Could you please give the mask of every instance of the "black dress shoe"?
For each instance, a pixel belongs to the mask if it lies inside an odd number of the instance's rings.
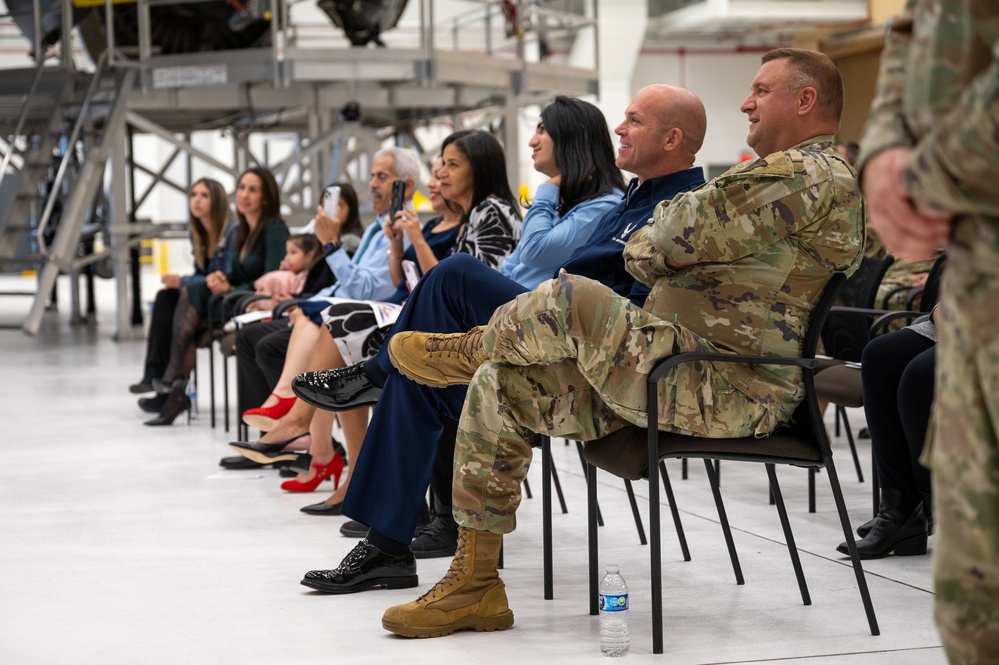
[[[367,525],[355,520],[350,520],[341,525],[339,530],[342,536],[353,538],[363,538],[367,535],[369,528]]]
[[[343,503],[327,504],[324,501],[319,503],[313,504],[300,508],[300,511],[307,514],[316,515],[324,515],[333,516],[341,514],[340,510]]]
[[[341,525],[339,532],[345,537],[358,538],[363,538],[367,536],[369,526],[355,520],[350,520]],[[417,537],[420,533],[432,520],[431,514],[425,503],[412,536]]]
[[[263,468],[267,465],[261,464],[241,455],[221,458],[219,465],[224,468],[232,470],[253,469],[258,469]]]
[[[138,405],[141,410],[148,413],[159,413],[165,404],[168,396],[158,394],[154,397],[146,398],[140,398],[138,401]]]
[[[135,384],[129,385],[129,391],[134,394],[142,394],[154,392],[154,389],[151,383],[152,379],[145,379]]]
[[[271,464],[275,462],[286,461],[295,462],[301,454],[297,452],[284,450],[288,445],[297,440],[308,435],[308,431],[284,441],[272,443],[264,443],[259,441],[251,442],[236,441],[228,443],[229,447],[238,453],[260,464]]]
[[[371,383],[363,369],[363,362],[348,367],[304,373],[292,380],[292,390],[297,396],[315,407],[331,411],[345,411],[375,404],[381,392],[380,388]]]
[[[445,515],[438,515],[426,526],[421,530],[411,543],[411,548],[416,559],[422,559],[454,556],[457,547],[458,533],[458,526],[450,513]]]
[[[186,387],[188,380],[185,378],[178,377],[169,382],[159,378],[152,379],[151,384],[156,393],[161,394],[168,395],[174,390],[187,388]]]
[[[390,589],[399,589],[416,587],[418,583],[415,558],[411,552],[397,557],[385,553],[363,539],[343,560],[338,567],[332,570],[317,570],[306,573],[300,584],[325,593],[340,594],[353,593],[380,586]]]

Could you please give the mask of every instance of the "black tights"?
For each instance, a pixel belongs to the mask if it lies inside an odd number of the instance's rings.
[[[179,379],[188,379],[194,367],[196,355],[196,343],[198,335],[205,329],[205,321],[189,300],[187,288],[183,289],[174,314],[170,358],[162,379],[167,382],[173,382]]]
[[[862,367],[864,405],[881,487],[901,490],[912,505],[929,497],[931,492],[930,471],[919,463],[926,435],[934,393],[935,342],[909,330],[901,330],[874,339],[864,348]]]

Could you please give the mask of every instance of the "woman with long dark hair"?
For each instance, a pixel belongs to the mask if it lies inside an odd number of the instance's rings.
[[[203,282],[208,274],[227,267],[227,250],[232,241],[235,224],[229,225],[230,214],[228,197],[223,186],[218,181],[202,178],[192,184],[189,193],[189,225],[194,263],[194,273],[190,275],[166,274],[161,277],[162,289],[157,292],[152,309],[147,338],[146,353],[142,379],[129,387],[130,392],[138,394],[153,392],[152,380],[161,378],[168,363],[172,336],[172,322],[182,289],[196,282]],[[146,410],[159,411],[165,401],[165,397],[140,401],[140,406]]]
[[[505,154],[498,140],[489,133],[479,130],[464,130],[450,134],[442,144],[442,166],[439,172],[441,195],[449,202],[460,207],[463,212],[461,230],[453,252],[471,254],[487,265],[497,269],[515,247],[520,237],[521,220],[516,199],[511,190],[507,179]]]
[[[549,178],[539,187],[524,219],[519,245],[502,266],[502,274],[530,289],[553,277],[556,270],[566,262],[577,249],[585,245],[597,227],[597,223],[621,198],[625,185],[619,169],[615,165],[615,156],[606,121],[599,109],[584,101],[560,95],[543,108],[534,134],[529,142],[535,169]]]
[[[184,390],[194,365],[197,335],[206,327],[209,299],[212,294],[228,292],[233,289],[251,290],[253,282],[265,273],[279,268],[285,253],[285,244],[289,236],[289,230],[280,216],[280,190],[272,173],[262,167],[253,167],[243,172],[239,177],[236,194],[237,224],[229,270],[217,270],[207,275],[204,282],[191,284],[183,289],[174,317],[170,359],[161,379],[152,381],[157,393],[169,395],[158,416],[144,424],[152,426],[169,425],[181,413],[190,409],[191,403]],[[211,313],[222,321],[222,312]]]

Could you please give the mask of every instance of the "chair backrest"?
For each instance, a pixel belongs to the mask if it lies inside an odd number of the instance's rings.
[[[818,409],[813,378],[813,369],[803,369],[805,398],[796,411],[791,422],[778,428],[774,435],[761,439],[755,439],[751,445],[744,439],[715,439],[660,432],[660,457],[681,451],[683,457],[704,457],[712,459],[745,459],[751,461],[769,461],[778,460],[820,466],[829,452],[829,445]],[[647,431],[643,428],[633,426],[624,428],[599,439],[584,443],[584,458],[591,464],[621,477],[634,480],[644,476],[648,473]],[[802,358],[813,358],[823,325],[846,279],[843,274],[837,273],[829,280],[813,312],[807,329],[802,352]],[[791,436],[775,436],[784,433]]]
[[[870,320],[864,317],[833,312],[828,315],[825,324],[820,331],[824,354],[841,360],[859,362],[863,349],[869,338]],[[860,268],[843,283],[839,293],[839,304],[844,306],[870,309],[875,306],[878,289],[885,274],[893,261],[893,257],[889,256],[882,259],[863,257]]]
[[[942,254],[934,263],[928,275],[920,296],[919,311],[929,313],[936,304],[939,296],[940,283],[946,263],[946,254]]]
[[[817,445],[821,457],[825,458],[832,454],[830,445],[816,395],[813,370],[807,368],[801,373],[805,397],[796,409],[791,421],[786,427],[803,438],[812,441]],[[812,315],[806,335],[802,357],[809,358],[814,357],[820,339],[824,340],[824,335],[832,309],[838,298],[841,299],[842,291],[853,277],[847,278],[843,273],[836,273],[830,280]],[[885,271],[891,262],[890,258],[885,265]]]

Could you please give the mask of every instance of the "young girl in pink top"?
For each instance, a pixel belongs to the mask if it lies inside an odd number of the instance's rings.
[[[322,256],[322,247],[317,237],[313,234],[306,233],[291,235],[286,243],[286,252],[281,269],[265,273],[253,283],[257,293],[270,295],[271,299],[255,301],[250,307],[260,310],[270,310],[278,303],[294,296],[302,291],[310,269]]]

